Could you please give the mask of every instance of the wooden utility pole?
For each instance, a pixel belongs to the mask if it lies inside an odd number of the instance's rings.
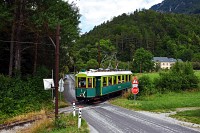
[[[60,26],[58,23],[56,33],[56,42],[55,57],[55,118],[58,118],[58,82],[59,82],[58,80],[59,76],[58,78],[59,72],[59,46],[60,32]]]

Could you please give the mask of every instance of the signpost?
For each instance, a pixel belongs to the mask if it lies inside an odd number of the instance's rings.
[[[134,77],[134,79],[132,81],[132,90],[131,90],[134,95],[134,100],[136,100],[136,94],[140,93],[139,92],[138,83],[139,85],[139,83],[136,77]]]

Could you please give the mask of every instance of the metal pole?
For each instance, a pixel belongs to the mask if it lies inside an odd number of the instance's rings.
[[[56,43],[55,58],[55,99],[56,97],[55,102],[55,118],[58,118],[58,81],[59,67],[59,41],[60,37],[59,36],[60,30],[60,26],[58,23],[56,33]]]
[[[136,100],[136,94],[134,94],[134,100]]]

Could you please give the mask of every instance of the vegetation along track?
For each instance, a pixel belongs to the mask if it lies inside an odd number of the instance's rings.
[[[15,129],[13,128],[18,126],[21,127],[22,127],[27,124],[30,124],[36,121],[40,120],[44,118],[45,117],[41,115],[37,115],[39,116],[33,117],[30,119],[17,120],[17,121],[7,123],[3,124],[0,124],[0,132],[3,130]],[[49,112],[46,116],[48,118],[52,118],[54,113],[53,112]]]

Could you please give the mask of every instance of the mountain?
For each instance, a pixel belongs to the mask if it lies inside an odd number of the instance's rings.
[[[164,0],[163,2],[158,4],[151,7],[150,9],[154,10],[158,12],[174,13],[191,14],[200,14],[200,0]]]

